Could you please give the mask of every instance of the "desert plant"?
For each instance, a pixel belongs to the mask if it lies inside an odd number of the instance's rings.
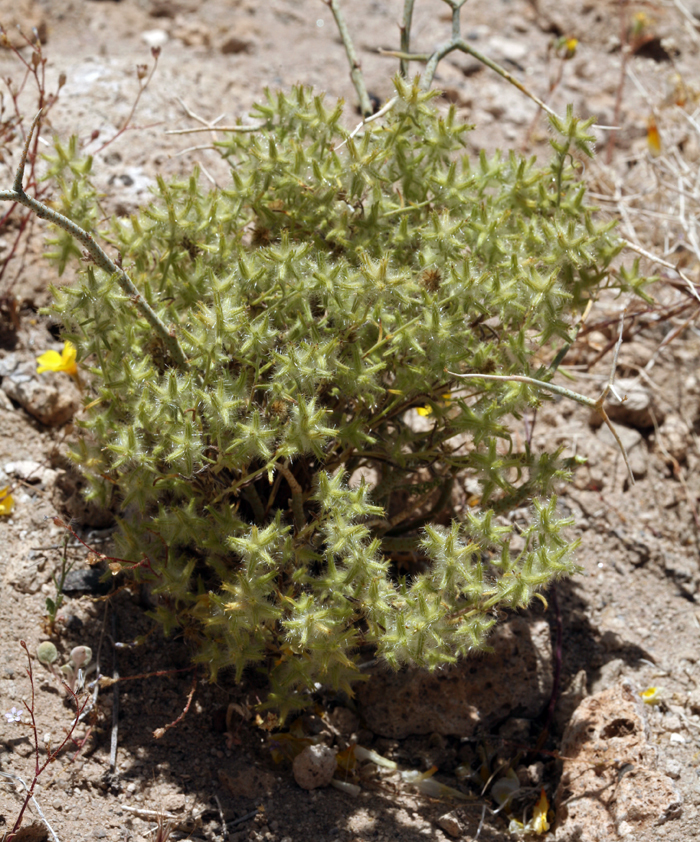
[[[269,703],[285,712],[306,704],[305,691],[325,682],[349,690],[359,675],[357,653],[368,645],[393,666],[411,663],[433,668],[483,647],[498,610],[523,606],[553,579],[576,569],[552,489],[572,468],[558,453],[536,454],[510,436],[513,419],[543,398],[528,382],[460,381],[459,374],[497,374],[552,379],[546,361],[570,342],[578,314],[603,286],[638,288],[636,271],[614,272],[610,264],[621,248],[609,225],[595,222],[578,175],[578,158],[593,154],[587,123],[553,117],[552,159],[544,167],[512,154],[471,161],[465,153],[466,125],[436,108],[423,81],[397,78],[392,108],[357,135],[344,128],[342,102],[331,107],[304,87],[273,95],[255,109],[256,131],[233,132],[218,146],[231,165],[231,187],[206,191],[195,172],[187,181],[159,182],[152,203],[136,215],[98,227],[89,165],[75,145],[57,145],[48,173],[62,189],[62,217],[49,208],[28,206],[59,225],[53,252],[61,267],[77,250],[70,239],[76,236],[96,263],[84,265],[78,285],[55,289],[55,309],[91,378],[75,459],[90,481],[90,496],[122,506],[118,551],[136,576],[151,583],[157,617],[167,632],[182,629],[214,676],[225,667],[263,666],[271,678]],[[523,503],[531,504],[531,521],[518,535],[496,515]],[[451,516],[454,486],[480,488],[460,522]],[[117,247],[129,273],[96,245],[93,232]],[[13,190],[0,195],[22,201],[20,172]]]

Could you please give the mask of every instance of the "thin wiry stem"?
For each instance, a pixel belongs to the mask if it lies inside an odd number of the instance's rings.
[[[260,131],[264,129],[264,125],[249,126],[247,125],[225,126],[211,125],[213,126],[206,126],[183,129],[171,130],[167,130],[163,133],[167,135],[182,135],[186,134],[218,131],[221,132],[244,133],[250,133]]]
[[[350,66],[350,75],[359,99],[360,110],[364,118],[372,114],[372,107],[361,69],[349,31],[337,0],[323,0],[333,13],[338,29]]]
[[[297,532],[301,532],[305,524],[305,520],[303,508],[303,491],[301,486],[292,473],[289,467],[289,459],[282,463],[277,463],[277,468],[286,480],[292,493],[291,503],[293,516]]]
[[[91,235],[71,220],[26,194],[23,188],[23,179],[30,142],[42,113],[40,110],[33,121],[25,143],[17,170],[12,190],[0,192],[0,201],[12,201],[24,205],[34,212],[37,217],[48,220],[64,230],[81,243],[96,265],[110,276],[114,276],[124,292],[132,301],[143,316],[162,340],[171,357],[180,368],[188,369],[189,365],[177,338],[173,335],[146,301],[123,269],[117,266],[96,242]]]
[[[403,21],[400,30],[400,41],[401,51],[406,54],[410,52],[410,36],[414,4],[415,0],[405,0],[404,5]],[[401,57],[400,64],[400,72],[402,77],[407,78],[409,71],[409,61]]]
[[[598,412],[611,432],[622,454],[627,469],[631,484],[635,482],[627,454],[619,436],[608,416],[603,405],[606,397],[612,386],[610,378],[606,384],[600,397],[595,400],[553,383],[542,381],[523,375],[491,375],[475,373],[469,374],[461,374],[448,371],[451,376],[458,377],[462,379],[476,379],[499,382],[521,382],[542,390],[546,390],[573,400],[581,404],[592,408]]]
[[[528,97],[549,115],[560,119],[554,110],[552,109],[510,73],[501,66],[474,48],[465,39],[459,38],[452,40],[438,49],[431,57],[421,80],[421,86],[425,91],[430,88],[439,61],[451,52],[457,50],[472,56],[495,72]]]

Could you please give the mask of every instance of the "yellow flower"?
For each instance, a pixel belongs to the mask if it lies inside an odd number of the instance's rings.
[[[663,690],[659,687],[652,686],[641,693],[641,697],[645,704],[654,705],[659,703],[663,696]]]
[[[0,489],[0,516],[9,516],[12,512],[14,508],[14,500],[10,492],[10,486],[6,486]]]
[[[547,832],[550,826],[547,820],[547,815],[549,808],[549,803],[544,789],[542,789],[540,798],[537,804],[535,805],[531,822],[533,832],[539,835]]]
[[[78,373],[76,361],[77,352],[75,346],[67,340],[60,355],[57,351],[51,350],[47,351],[37,358],[38,365],[37,369],[37,373],[41,373],[46,371],[65,372],[70,375],[75,377]]]
[[[565,51],[564,58],[566,59],[570,59],[574,57],[579,41],[574,37],[568,37],[564,42]]]
[[[427,417],[433,413],[433,405],[427,404],[424,406],[416,408],[419,415],[423,417]],[[449,406],[451,402],[451,393],[445,393],[440,396],[444,400],[444,405]]]

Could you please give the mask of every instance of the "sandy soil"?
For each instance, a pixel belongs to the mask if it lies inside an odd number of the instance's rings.
[[[439,766],[438,780],[472,794],[466,803],[427,797],[392,775],[368,774],[357,796],[329,788],[309,793],[296,786],[289,763],[276,761],[265,728],[255,721],[254,706],[263,684],[253,676],[239,687],[224,676],[217,686],[199,680],[190,709],[181,723],[156,740],[152,734],[181,715],[193,684],[185,642],[153,632],[140,594],[124,590],[106,602],[82,580],[67,593],[53,639],[64,662],[73,645],[90,645],[104,675],[139,676],[100,693],[94,711],[76,728],[74,744],[41,776],[36,799],[60,840],[152,840],[159,811],[174,825],[173,838],[351,842],[378,840],[510,839],[505,818],[493,814],[495,803],[457,779],[459,763],[476,763],[478,748],[513,733],[534,749],[544,718],[525,720],[516,711],[478,740],[432,734],[395,740],[371,733],[350,701],[321,692],[315,712],[298,727],[342,749],[352,731],[362,744],[398,761],[404,770]],[[633,839],[687,840],[698,837],[700,710],[699,634],[700,342],[692,302],[675,272],[643,262],[662,277],[653,294],[668,310],[640,311],[626,329],[618,376],[639,379],[652,398],[645,421],[627,414],[620,418],[638,481],[632,487],[613,441],[580,407],[555,402],[538,413],[532,441],[537,449],[562,443],[589,458],[561,499],[563,509],[575,516],[581,575],[558,586],[556,598],[526,614],[563,627],[559,706],[545,754],[542,781],[551,799],[561,770],[555,756],[567,719],[580,699],[628,677],[639,689],[662,687],[661,702],[647,711],[658,766],[670,776],[683,799],[683,811],[660,827],[644,826]],[[77,131],[85,143],[99,130],[93,149],[117,132],[138,93],[135,64],[152,62],[149,44],[163,45],[158,67],[128,131],[96,157],[94,169],[108,212],[124,213],[146,200],[154,176],[187,173],[196,161],[210,179],[224,185],[228,173],[210,146],[213,134],[173,135],[164,131],[196,125],[183,103],[207,121],[243,119],[267,86],[286,89],[300,81],[354,104],[356,99],[330,10],[320,0],[138,0],[47,3],[22,6],[43,29],[51,88],[61,71],[67,76],[51,125],[64,138]],[[621,234],[672,261],[682,257],[688,276],[698,284],[699,264],[691,249],[700,203],[678,175],[697,171],[700,146],[697,112],[700,59],[700,4],[628,4],[624,20],[643,11],[649,40],[630,57],[620,107],[616,109],[621,65],[619,5],[611,3],[473,1],[462,11],[466,36],[544,98],[559,66],[550,47],[556,36],[577,37],[580,43],[549,103],[560,112],[571,101],[578,112],[619,128],[609,164],[605,156],[610,130],[600,130],[600,156],[586,174],[604,213],[621,219]],[[9,400],[0,403],[0,485],[16,482],[13,516],[0,518],[0,713],[20,707],[31,694],[21,639],[33,654],[46,635],[45,598],[56,596],[52,577],[60,567],[63,531],[50,520],[57,512],[80,515],[77,529],[94,546],[108,546],[109,523],[81,509],[62,452],[70,427],[47,428]],[[510,146],[542,152],[546,146],[545,124],[533,103],[486,68],[462,55],[442,62],[435,81],[475,130],[470,137],[472,151]],[[396,48],[401,2],[345,1],[346,11],[371,92],[381,101],[390,96],[395,60],[379,55],[378,48]],[[3,324],[0,367],[12,352],[28,360],[55,342],[36,309],[46,303],[53,270],[43,260],[38,236],[11,292],[19,302],[19,332]],[[621,301],[599,303],[567,362],[577,366],[577,388],[594,396],[609,374],[610,354],[600,354],[614,337]],[[71,707],[54,677],[34,660],[37,729],[42,746],[59,744],[71,722]],[[34,764],[30,728],[3,719],[0,728],[0,770],[31,780]],[[429,50],[449,35],[448,6],[435,0],[416,0],[414,49]],[[0,781],[0,833],[11,828],[22,800],[18,784]],[[664,166],[649,158],[646,128],[653,112],[661,130]],[[43,467],[19,482],[6,463],[29,459]],[[17,151],[7,149],[0,164],[1,184],[10,186]],[[85,550],[71,546],[67,557],[76,573],[86,571]],[[0,74],[19,78],[17,60],[3,50]],[[13,3],[0,4],[1,23],[17,11]],[[32,807],[24,825],[38,820]],[[11,234],[0,230],[4,250]]]

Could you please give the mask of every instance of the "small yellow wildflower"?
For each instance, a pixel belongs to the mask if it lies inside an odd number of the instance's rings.
[[[38,365],[37,369],[37,373],[42,373],[46,371],[64,372],[76,378],[78,371],[76,362],[77,351],[74,345],[70,342],[66,340],[61,354],[54,350],[47,351],[37,358]]]
[[[0,516],[9,516],[12,512],[14,508],[14,499],[11,494],[9,485],[0,489]]]
[[[550,824],[547,819],[547,815],[550,807],[545,791],[542,788],[540,798],[533,810],[533,817],[525,824],[512,817],[509,824],[509,831],[517,836],[524,837],[532,834],[541,835],[546,834],[550,827]]]
[[[421,407],[417,407],[417,411],[420,416],[426,417],[432,414],[434,410],[432,405],[427,404]],[[451,393],[445,393],[441,395],[441,397],[445,406],[449,406],[451,402]]]
[[[659,703],[663,696],[663,689],[659,687],[651,686],[641,693],[641,697],[645,704],[654,705]]]
[[[534,807],[533,816],[531,822],[533,832],[539,835],[547,832],[550,826],[547,820],[547,815],[549,808],[549,803],[544,788],[541,791],[540,799]]]
[[[577,38],[573,37],[565,38],[564,44],[565,50],[564,54],[564,58],[568,60],[575,56],[577,47],[579,42]]]

